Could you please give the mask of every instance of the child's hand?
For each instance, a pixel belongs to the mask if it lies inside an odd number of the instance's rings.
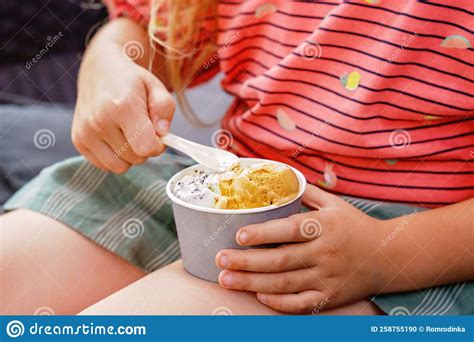
[[[340,198],[309,185],[303,199],[306,206],[320,209],[306,213],[298,214],[291,217],[243,227],[236,233],[236,241],[243,246],[247,246],[274,243],[288,243],[276,248],[237,250],[222,250],[216,257],[216,264],[224,270],[219,277],[219,282],[224,288],[257,292],[257,298],[266,305],[276,310],[295,313],[303,313],[322,310],[359,300],[377,292],[378,275],[378,259],[375,254],[385,232],[380,221],[366,215]]]
[[[175,102],[165,87],[158,78],[144,68],[137,64],[134,58],[126,55],[126,49],[107,41],[108,36],[99,35],[99,41],[92,42],[85,55],[81,67],[78,84],[78,96],[72,130],[72,140],[77,150],[96,166],[107,171],[122,173],[128,170],[130,166],[141,163],[151,156],[156,156],[163,152],[164,147],[158,135],[166,134],[175,109]],[[127,44],[137,44],[129,47],[139,50],[147,48],[144,44],[132,40]]]

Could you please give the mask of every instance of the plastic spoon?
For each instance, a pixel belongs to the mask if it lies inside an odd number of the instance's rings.
[[[238,162],[239,158],[232,153],[225,150],[220,149],[207,146],[190,141],[170,133],[160,138],[164,144],[186,154],[200,164],[215,171],[224,172],[233,165]]]

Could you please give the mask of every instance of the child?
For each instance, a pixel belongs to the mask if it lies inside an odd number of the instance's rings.
[[[39,307],[49,306],[57,313],[95,313],[238,314],[308,313],[357,314],[474,314],[473,174],[474,125],[472,121],[472,22],[474,6],[462,1],[441,2],[335,1],[314,2],[200,1],[117,1],[107,1],[112,19],[92,40],[82,62],[72,140],[83,157],[70,159],[46,169],[6,204],[11,212],[2,217],[2,268],[4,313],[32,313]],[[168,90],[175,91],[190,120],[197,126],[203,122],[188,106],[182,90],[211,78],[219,69],[225,75],[221,86],[236,99],[222,121],[229,149],[241,156],[254,156],[286,162],[302,171],[310,184],[303,200],[309,211],[283,219],[240,228],[235,240],[243,246],[282,242],[281,248],[221,251],[215,258],[222,270],[218,285],[194,278],[183,271],[179,261],[179,248],[164,187],[168,178],[191,161],[169,154],[148,162],[144,161],[165,151],[160,137],[166,134],[176,106]]]

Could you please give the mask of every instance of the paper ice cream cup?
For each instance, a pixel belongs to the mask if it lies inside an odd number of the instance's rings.
[[[201,165],[197,164],[180,171],[171,178],[167,184],[166,191],[171,200],[184,268],[194,276],[210,281],[217,282],[220,270],[215,263],[215,256],[221,249],[245,249],[235,242],[236,232],[242,227],[252,224],[265,222],[271,220],[287,217],[300,212],[302,195],[306,187],[306,180],[302,173],[288,165],[295,173],[299,181],[299,192],[296,198],[289,202],[280,206],[271,206],[249,209],[224,209],[204,207],[188,203],[176,197],[173,193],[174,185],[185,176],[194,174],[196,170],[207,170]],[[270,163],[283,164],[271,160],[251,158],[240,158],[240,165],[246,166],[258,163]]]

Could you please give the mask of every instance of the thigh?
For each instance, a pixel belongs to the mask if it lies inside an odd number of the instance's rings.
[[[150,315],[154,314],[173,315],[230,315],[272,315],[283,314],[267,307],[256,300],[254,293],[228,290],[222,288],[217,284],[199,279],[189,274],[183,269],[181,260],[150,274],[131,285],[115,293],[90,307],[81,313],[85,315],[141,314]],[[325,313],[334,315],[341,314],[363,314],[367,315],[380,313],[369,301],[361,301],[343,308],[331,310]]]
[[[0,217],[0,314],[32,314],[37,313],[74,314],[116,291],[144,276],[144,272],[117,256],[99,246],[65,225],[40,213],[23,209],[19,209]]]

